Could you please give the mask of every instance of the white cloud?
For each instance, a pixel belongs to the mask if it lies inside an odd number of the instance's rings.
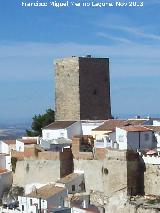
[[[28,80],[35,79],[48,79],[53,78],[53,59],[61,57],[66,57],[74,55],[81,56],[88,54],[90,54],[96,57],[110,57],[111,71],[112,75],[120,76],[123,75],[136,75],[140,76],[147,75],[160,75],[159,69],[160,65],[160,45],[149,45],[129,43],[123,41],[118,43],[116,42],[112,45],[91,45],[75,43],[69,42],[71,43],[32,43],[28,42],[22,43],[6,43],[0,44],[0,68],[1,80],[6,79]],[[115,37],[114,39],[119,39]]]
[[[158,41],[160,41],[160,35],[153,34],[144,32],[140,30],[137,28],[128,27],[124,26],[109,26],[109,28],[115,29],[129,33],[134,35],[137,36],[144,38],[150,39]]]
[[[101,32],[100,32],[96,34],[98,35],[97,36],[105,38],[109,40],[116,41],[122,43],[133,43],[128,39],[127,39],[119,37],[112,36]]]

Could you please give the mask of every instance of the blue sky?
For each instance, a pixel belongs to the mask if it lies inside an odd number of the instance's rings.
[[[35,114],[44,112],[48,108],[54,106],[54,89],[53,60],[60,57],[75,55],[80,56],[90,54],[96,57],[110,57],[110,63],[111,92],[112,112],[113,115],[137,114],[142,115],[160,115],[160,101],[159,97],[160,85],[160,13],[160,4],[159,0],[143,0],[144,7],[117,7],[95,8],[55,8],[47,7],[43,8],[37,7],[27,8],[21,7],[21,0],[1,0],[0,3],[0,101],[0,117],[1,121],[29,121]],[[22,2],[37,2],[35,0]],[[101,2],[110,2],[102,0]],[[137,2],[143,2],[138,0]]]

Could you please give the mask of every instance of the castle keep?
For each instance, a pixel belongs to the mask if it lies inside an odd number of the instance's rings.
[[[110,91],[109,65],[109,58],[92,58],[90,55],[85,57],[73,57],[61,59],[56,60],[55,65],[55,85],[56,120],[103,120],[107,119],[111,117]]]

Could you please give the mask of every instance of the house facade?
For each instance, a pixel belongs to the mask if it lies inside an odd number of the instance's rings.
[[[85,185],[84,174],[82,173],[72,173],[62,178],[56,182],[56,186],[58,186],[65,187],[67,190],[69,194],[73,194],[81,192],[84,192],[85,190]]]
[[[61,138],[70,139],[77,135],[82,135],[82,131],[81,122],[79,121],[56,121],[47,126],[42,129],[42,139],[47,141],[48,140],[53,140]]]
[[[145,127],[139,126],[128,126],[124,127],[116,127],[116,141],[120,150],[127,150],[127,149],[136,151],[137,150],[147,150],[152,149],[156,147],[156,145],[157,144],[153,143],[153,134],[151,130]]]
[[[16,140],[2,140],[4,141],[0,141],[0,153],[10,154],[11,149],[12,150],[15,150],[16,148]]]
[[[28,139],[17,139],[16,142],[16,151],[19,152],[24,152],[25,148],[26,147],[30,145],[36,145],[38,141],[37,141],[36,137],[35,139],[30,139],[26,138]]]
[[[19,208],[21,212],[26,213],[31,213],[29,212],[35,213],[43,211],[47,211],[50,212],[50,210],[54,207],[59,207],[59,206],[63,207],[64,205],[64,200],[67,195],[67,191],[65,188],[59,187],[56,186],[52,184],[48,184],[38,189],[36,189],[32,192],[29,194],[25,196],[19,196],[18,198],[19,204]]]

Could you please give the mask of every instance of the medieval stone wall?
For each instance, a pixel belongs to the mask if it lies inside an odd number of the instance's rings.
[[[80,108],[79,87],[79,59],[76,57],[70,57],[72,58],[68,58],[56,60],[55,65],[55,96],[56,112],[55,114],[56,120],[80,120]]]
[[[107,119],[111,117],[110,95],[110,88],[109,67],[109,59],[107,58],[103,58],[81,57],[79,58],[80,76],[80,116],[82,120],[88,119],[93,120],[95,119],[100,120]]]
[[[81,57],[73,57],[69,58],[61,59],[56,60],[55,65],[55,92],[56,114],[56,120],[86,120],[90,119],[92,120],[97,119],[101,120],[103,119],[107,119],[111,117],[110,94],[109,64],[109,59],[103,58]]]

